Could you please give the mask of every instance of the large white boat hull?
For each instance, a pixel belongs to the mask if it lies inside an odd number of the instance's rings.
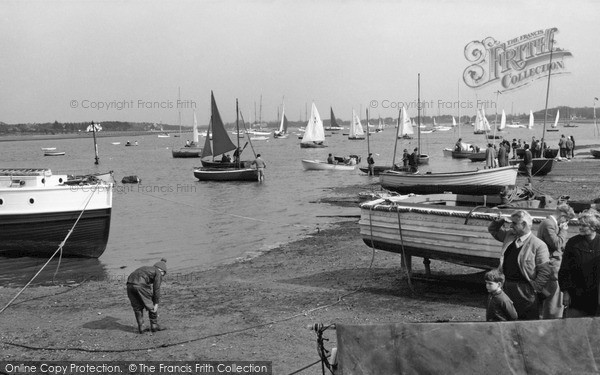
[[[517,176],[518,166],[509,166],[507,167],[459,172],[437,173],[412,173],[392,171],[385,171],[380,174],[380,183],[383,188],[403,194],[415,193],[416,194],[431,194],[449,192],[464,194],[496,194],[503,190],[506,186],[515,185]]]

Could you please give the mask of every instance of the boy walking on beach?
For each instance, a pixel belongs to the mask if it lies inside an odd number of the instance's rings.
[[[502,288],[505,279],[503,274],[496,269],[486,272],[485,276],[486,288],[489,294],[486,312],[486,321],[508,321],[517,320],[517,314],[512,301],[504,292]]]

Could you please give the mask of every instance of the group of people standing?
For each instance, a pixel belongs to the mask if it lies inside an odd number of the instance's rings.
[[[599,286],[600,282],[600,236],[597,235],[600,230],[600,213],[594,209],[585,210],[578,215],[579,233],[568,240],[568,222],[576,216],[572,208],[564,202],[557,206],[554,213],[543,220],[538,227],[537,234],[532,233],[532,216],[526,210],[517,210],[508,218],[500,216],[488,226],[489,233],[497,240],[503,243],[499,267],[485,274],[486,287],[489,293],[486,317],[488,321],[554,319],[565,317],[600,316]]]
[[[574,158],[574,154],[575,142],[573,136],[569,136],[567,139],[564,134],[562,134],[558,144],[559,146],[559,154],[561,158],[565,158],[569,159]]]

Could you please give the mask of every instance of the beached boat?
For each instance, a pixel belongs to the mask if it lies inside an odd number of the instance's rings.
[[[330,164],[326,161],[314,160],[303,159],[301,162],[305,170],[328,170],[347,171],[354,170],[358,167],[356,163],[352,164]]]
[[[107,184],[100,179],[70,183],[67,175],[52,174],[51,169],[0,169],[0,252],[0,256],[35,256],[48,257],[56,251],[74,225],[73,231],[63,246],[63,256],[97,258],[104,252],[108,239],[112,205],[112,184]]]
[[[365,133],[361,124],[360,119],[356,114],[354,110],[352,112],[352,120],[350,125],[350,129],[348,139],[351,140],[361,140],[365,139]]]
[[[300,145],[301,148],[319,148],[328,147],[324,143],[325,136],[323,124],[315,104],[313,101],[311,109],[311,114],[310,118],[307,123]]]
[[[498,266],[502,245],[488,233],[487,228],[491,221],[501,215],[508,217],[517,208],[513,207],[497,208],[502,204],[510,204],[497,195],[490,195],[434,194],[409,197],[380,199],[361,204],[360,233],[364,243],[377,249],[398,253],[404,251],[410,267],[410,256],[440,260],[482,269],[491,269]],[[535,199],[520,202],[533,217],[534,226],[532,231],[535,233],[540,222],[555,211],[551,209],[528,207],[541,203]],[[569,223],[569,235],[579,233],[576,220]]]
[[[542,158],[532,158],[532,176],[541,176],[546,175],[551,172],[555,161],[554,159]],[[527,173],[523,159],[510,159],[509,162],[510,165],[518,165],[519,169],[518,168],[518,173],[523,174]]]
[[[208,136],[206,139],[202,154],[202,158],[210,156],[221,155],[233,150],[237,149],[241,151],[239,147],[239,137],[237,147],[230,139],[221,119],[212,90],[211,90],[211,120],[209,126],[209,131],[213,136],[212,146]],[[218,168],[205,167],[203,162],[203,167],[198,167],[193,170],[194,176],[201,181],[257,181],[258,177],[257,170],[252,168],[247,167],[241,162],[233,163],[234,167]],[[239,112],[237,100],[236,101],[236,129],[239,133]]]
[[[600,160],[600,150],[598,149],[590,149],[590,151],[591,155],[595,158],[599,158]]]
[[[65,152],[53,151],[45,151],[44,154],[44,156],[61,156],[65,155]]]
[[[412,193],[417,194],[427,194],[449,192],[464,194],[473,194],[477,195],[490,194],[498,194],[508,186],[516,184],[518,166],[508,166],[506,167],[468,171],[433,173],[408,173],[392,171],[386,171],[380,174],[380,183],[383,188],[389,190],[404,194]]]

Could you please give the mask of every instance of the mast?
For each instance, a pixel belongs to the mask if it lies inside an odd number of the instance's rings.
[[[543,132],[541,141],[541,145],[542,149],[544,145],[544,140],[546,129],[546,121],[548,106],[548,102],[550,83],[552,65],[553,45],[553,39],[552,36],[549,42],[550,53],[549,68],[548,67],[549,74],[548,72],[547,90],[545,104],[545,109],[543,127]],[[542,155],[544,152],[544,150],[542,150]],[[542,157],[544,156],[543,154]]]
[[[96,130],[94,122],[92,121],[91,125],[92,127],[93,136],[95,155],[95,163],[93,164],[99,165],[98,148],[96,140]]]
[[[418,134],[417,132],[418,137],[417,156],[418,154],[419,159],[421,154],[420,143],[420,113],[421,109],[420,94],[420,73],[418,73],[418,123],[417,121],[418,129]]]
[[[367,127],[367,137],[368,154],[370,154],[370,148],[369,131],[368,127],[369,121],[369,112],[367,107],[366,111]]]
[[[236,135],[237,141],[237,146],[236,153],[238,149],[239,151],[239,113],[238,100],[236,97],[236,131],[238,135],[237,137]],[[240,166],[241,160],[241,155],[238,155],[237,159],[237,167],[239,170]]]
[[[594,97],[593,112],[594,121],[596,137],[597,135],[598,129],[596,117],[596,101],[598,101],[598,98],[596,97]]]
[[[461,137],[461,128],[460,109],[461,105],[460,100],[460,82],[459,80],[457,84],[458,94],[458,135],[460,139]]]
[[[400,122],[401,114],[402,109],[399,109],[399,112],[397,126],[397,131],[395,135],[395,141],[393,157],[392,166],[392,170],[396,169],[395,168],[395,161],[397,148],[397,144],[398,136],[401,131],[401,126]]]
[[[180,106],[178,106],[178,111],[179,131],[180,137],[181,135],[181,128],[182,124],[181,119],[181,115]],[[180,86],[178,89],[178,102],[180,102],[180,97],[181,99],[180,92]]]

